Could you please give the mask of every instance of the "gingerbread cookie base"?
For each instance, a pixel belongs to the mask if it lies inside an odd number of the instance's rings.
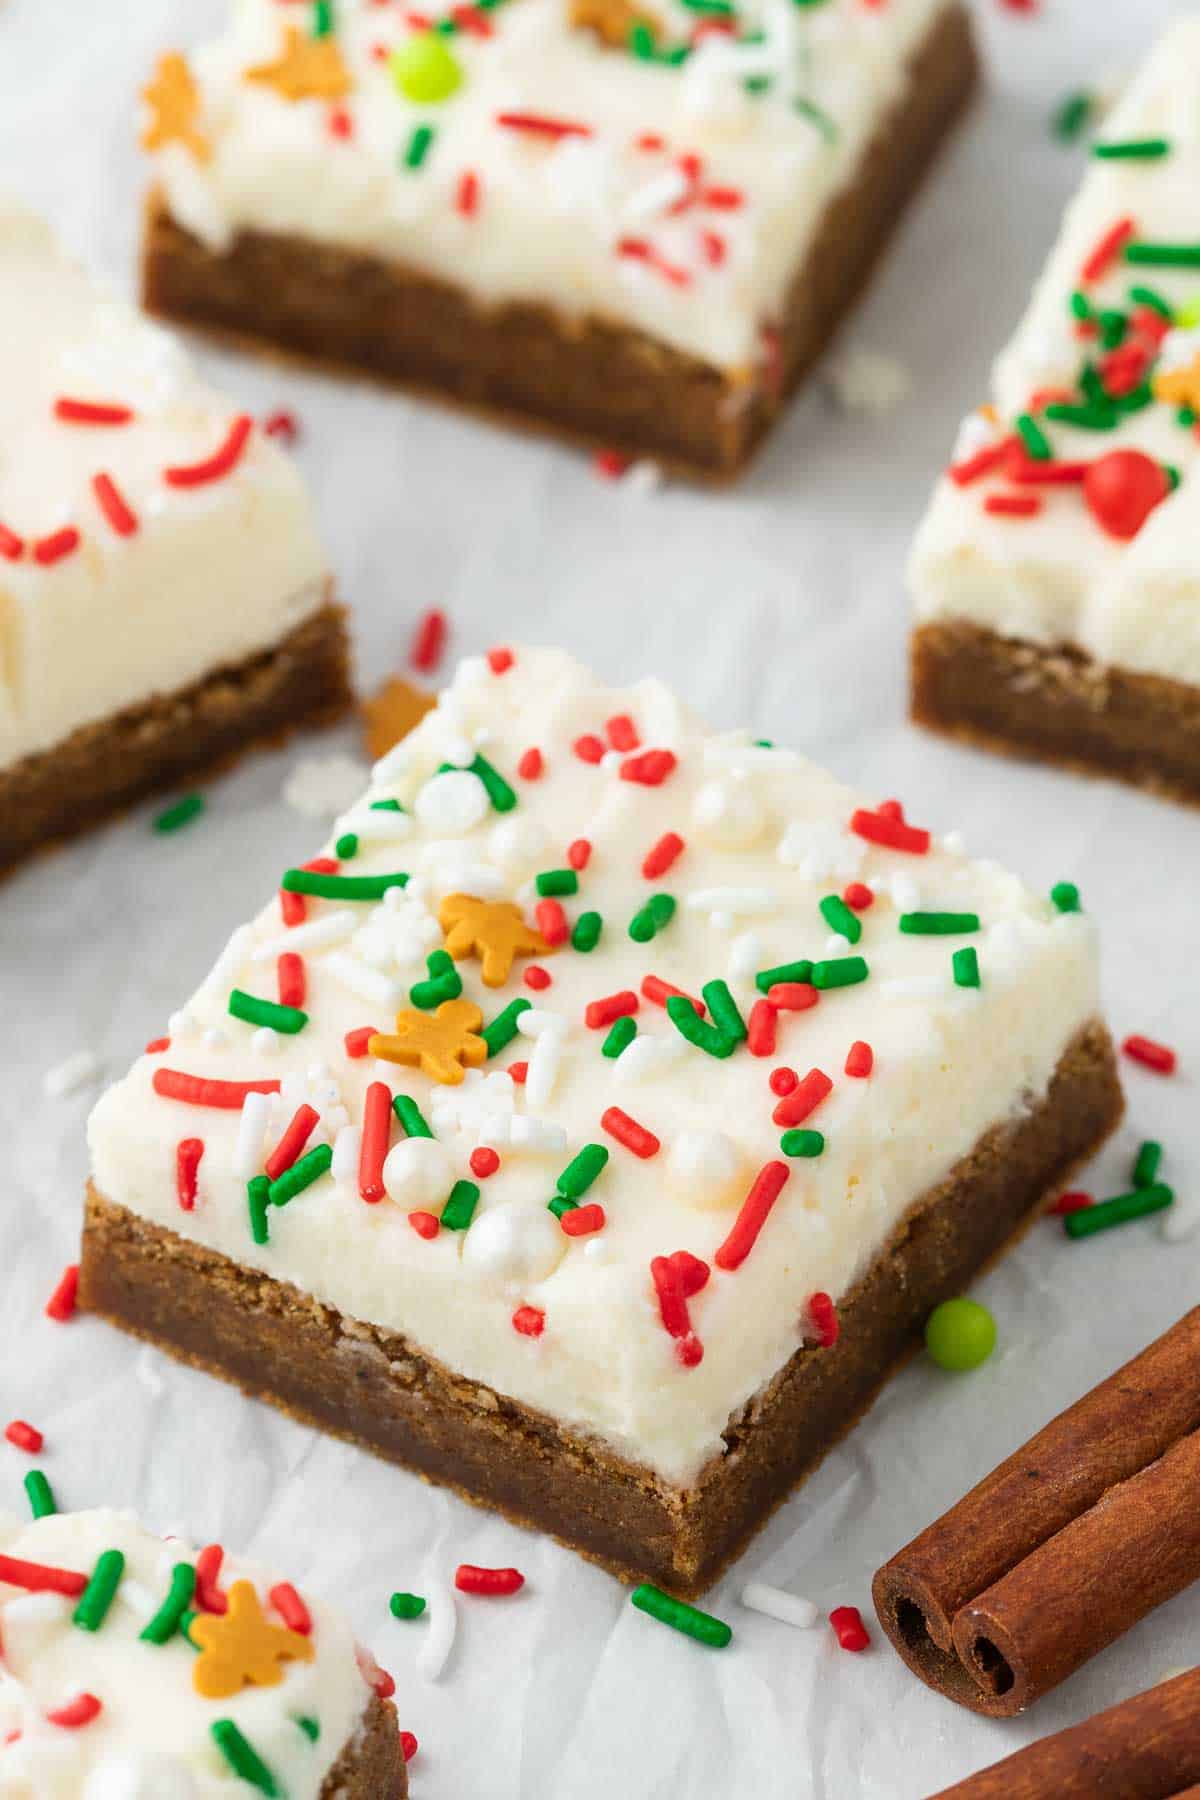
[[[1072,644],[1046,646],[1001,636],[964,620],[918,626],[911,643],[911,713],[916,723],[989,749],[1049,761],[1077,771],[1114,777],[1175,799],[1200,804],[1200,689],[1162,677],[1100,665]]]
[[[368,1704],[359,1733],[346,1747],[322,1787],[320,1800],[408,1800],[407,1774],[394,1705],[376,1696]]]
[[[352,705],[348,644],[343,609],[329,601],[274,646],[239,663],[216,670],[189,687],[169,695],[156,695],[114,716],[79,728],[61,743],[0,770],[0,875],[39,847],[78,835],[149,795],[224,765],[252,745],[278,741],[297,727],[330,723]]]
[[[530,1527],[547,1532],[627,1581],[650,1580],[687,1598],[701,1594],[868,1406],[883,1383],[917,1344],[932,1307],[961,1290],[1037,1212],[1045,1196],[1115,1128],[1123,1106],[1111,1043],[1105,1026],[1095,1021],[1067,1045],[1045,1096],[1018,1119],[995,1126],[937,1187],[918,1200],[839,1309],[842,1331],[835,1348],[800,1348],[769,1385],[728,1422],[724,1453],[710,1463],[691,1489],[679,1489],[529,1408],[438,1365],[399,1336],[342,1316],[314,1299],[134,1215],[90,1189],[84,1227],[80,1304],[320,1428],[349,1439]]]
[[[172,217],[160,193],[150,197],[144,235],[141,296],[147,310],[165,318],[401,386],[518,426],[540,429],[577,443],[655,460],[688,476],[721,481],[739,473],[858,296],[909,198],[973,88],[978,68],[967,12],[957,4],[941,13],[912,61],[907,95],[879,130],[852,185],[831,201],[790,289],[769,368],[728,372],[597,316],[575,321],[533,303],[481,308],[464,291],[398,264],[293,236],[243,230],[225,254],[211,252]]]

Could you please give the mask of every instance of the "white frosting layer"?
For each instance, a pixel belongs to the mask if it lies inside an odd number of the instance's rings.
[[[291,1800],[316,1800],[331,1768],[357,1732],[370,1697],[357,1662],[354,1638],[343,1618],[303,1593],[312,1621],[313,1661],[285,1660],[278,1686],[248,1687],[225,1699],[205,1699],[192,1684],[198,1653],[178,1632],[162,1645],[140,1642],[140,1633],[169,1591],[174,1564],[194,1561],[196,1551],[181,1541],[154,1537],[126,1513],[101,1509],[49,1517],[24,1525],[0,1520],[0,1554],[90,1576],[102,1551],[122,1551],[126,1566],[113,1603],[97,1632],[85,1630],[71,1621],[76,1601],[54,1593],[31,1593],[0,1580],[0,1793],[4,1800],[224,1800],[242,1789],[210,1734],[213,1721],[231,1719]],[[239,1579],[253,1582],[267,1623],[281,1624],[267,1597],[276,1577],[227,1555],[219,1572],[222,1589]],[[93,1695],[102,1705],[90,1722],[71,1729],[47,1718],[82,1695]],[[316,1721],[319,1734],[314,1742],[296,1722],[300,1717]]]
[[[1073,463],[1132,447],[1177,470],[1183,479],[1130,541],[1109,536],[1097,523],[1077,486],[1022,488],[1043,498],[1042,510],[1030,519],[988,515],[982,508],[987,495],[1014,490],[1001,471],[962,487],[944,477],[917,537],[909,575],[920,620],[967,619],[1003,635],[1046,644],[1073,642],[1102,663],[1200,684],[1200,498],[1193,475],[1199,444],[1194,430],[1178,423],[1176,406],[1156,399],[1105,433],[1040,418],[1057,458]],[[1000,417],[994,426],[975,418],[965,432],[956,462],[1004,432],[1039,389],[1074,388],[1085,356],[1100,355],[1094,339],[1080,339],[1069,303],[1090,252],[1118,221],[1132,219],[1139,240],[1200,243],[1200,117],[1194,103],[1200,64],[1200,16],[1180,21],[1164,36],[1103,128],[1104,142],[1166,138],[1171,149],[1165,158],[1094,161],[1071,207],[1024,318],[996,365],[992,394]],[[1200,303],[1200,268],[1140,267],[1117,256],[1101,279],[1082,285],[1098,309],[1129,309],[1131,287],[1148,285],[1184,317]],[[1192,362],[1200,346],[1192,331],[1175,330],[1165,341],[1158,369]]]
[[[416,12],[367,0],[335,0],[336,42],[354,87],[337,105],[344,136],[330,130],[330,100],[288,98],[244,73],[277,59],[287,26],[307,31],[309,9],[280,6],[277,0],[240,0],[226,38],[192,58],[211,160],[174,140],[155,156],[173,214],[218,251],[242,228],[301,234],[391,258],[464,287],[482,302],[531,301],[627,324],[725,369],[747,369],[763,360],[762,329],[774,323],[827,202],[853,181],[867,144],[905,91],[907,62],[948,0],[893,0],[875,8],[850,0],[800,7],[792,0],[746,0],[737,9],[738,29],[764,41],[740,43],[713,29],[681,68],[637,59],[569,23],[569,0],[507,0],[473,16],[491,35],[464,30],[445,40],[463,75],[456,93],[437,103],[414,103],[398,90],[386,57],[415,37],[411,17],[439,18],[453,9],[442,0]],[[704,17],[678,0],[651,0],[668,46],[688,46]],[[591,134],[553,138],[502,128],[497,116],[514,110],[579,123]],[[419,169],[405,161],[412,132],[425,125],[436,134]],[[617,250],[629,238],[644,240],[676,276]],[[476,207],[466,214],[455,203],[464,174],[477,178]],[[714,189],[741,196],[734,210],[705,198]],[[703,159],[697,179],[680,174],[680,157]],[[745,79],[770,81],[766,92],[747,92]],[[647,133],[662,140],[661,148],[638,148]]]
[[[684,1485],[719,1448],[729,1415],[768,1381],[802,1343],[809,1296],[845,1293],[910,1205],[996,1124],[1040,1097],[1067,1041],[1098,1009],[1093,932],[1083,915],[1062,915],[994,864],[971,862],[946,843],[921,856],[875,847],[847,830],[856,798],[794,753],[706,733],[657,680],[608,690],[562,652],[521,650],[507,673],[468,659],[436,709],[376,770],[369,799],[398,798],[406,815],[355,808],[339,829],[360,831],[360,851],[342,873],[410,871],[408,890],[376,905],[312,899],[305,923],[284,927],[277,899],[234,937],[210,978],[172,1023],[169,1049],[143,1058],[98,1104],[89,1126],[94,1179],[102,1194],[146,1217],[300,1287],[350,1316],[399,1332],[458,1372],[539,1408]],[[600,912],[605,926],[597,948],[541,957],[553,984],[528,990],[520,959],[502,988],[484,987],[477,960],[459,963],[466,993],[490,1020],[516,995],[533,1001],[516,1041],[455,1088],[394,1064],[347,1057],[343,1034],[368,1024],[385,1031],[442,935],[433,913],[456,890],[518,901],[532,917],[537,873],[566,867],[568,846],[582,837],[593,849],[565,913]],[[684,1041],[662,1007],[640,997],[634,1042],[615,1061],[600,1053],[607,1032],[585,1026],[587,1003],[659,977],[692,994],[721,977],[748,1016],[761,969],[852,953],[866,957],[869,980],[825,992],[809,1011],[779,1013],[777,1053],[714,1058]],[[781,1156],[769,1074],[779,1065],[824,1070],[834,1087],[808,1123],[827,1138],[823,1156],[797,1160],[752,1252],[735,1272],[717,1269],[689,1306],[704,1360],[684,1368],[659,1314],[650,1261],[683,1249],[711,1264],[760,1168]],[[245,1183],[304,1098],[322,1114],[321,1135],[337,1140],[333,1170],[270,1218],[270,1243],[256,1248],[248,1225]],[[384,1174],[393,1198],[368,1206],[357,1193],[357,1130],[369,1081],[416,1097],[439,1140],[432,1148],[394,1147]],[[276,955],[291,947],[305,956],[309,1023],[296,1036],[261,1034],[227,1013],[233,985],[274,999]],[[283,1098],[240,1116],[158,1096],[151,1078],[162,1067],[229,1079],[284,1078]],[[584,1201],[602,1205],[607,1224],[593,1236],[567,1237],[547,1209],[560,1170],[589,1141],[612,1152]],[[622,753],[589,764],[571,746],[627,713],[644,745],[670,749],[678,763],[658,787],[621,778]],[[500,1154],[469,1230],[419,1237],[407,1213],[435,1211],[480,1144]],[[438,774],[441,763],[467,764],[478,748],[520,794],[513,811],[474,808],[461,835],[447,823],[475,776]],[[875,891],[857,947],[832,936],[818,903],[855,880]],[[965,938],[909,936],[897,929],[903,910],[978,911],[982,930]],[[661,1152],[643,1161],[606,1134],[600,1116],[616,1105],[661,1139]],[[175,1194],[175,1145],[190,1135],[205,1140],[195,1210],[182,1212]],[[675,896],[676,914],[650,942],[634,942],[627,928],[653,892]],[[647,881],[642,859],[668,830],[687,846],[668,873]],[[954,985],[952,950],[976,945],[983,986]],[[870,1080],[842,1074],[856,1039],[875,1051]],[[523,1336],[510,1321],[522,1305],[545,1312],[542,1336]],[[522,781],[517,766],[531,746],[542,751],[544,774]],[[518,1059],[529,1063],[523,1088],[502,1071]]]
[[[46,227],[0,193],[0,528],[0,766],[53,746],[76,728],[158,693],[170,693],[221,665],[267,648],[318,607],[324,597],[325,567],[299,474],[290,460],[256,429],[229,477],[185,489],[165,482],[165,468],[202,462],[220,447],[237,415],[231,405],[200,382],[171,336],[137,316],[58,253]],[[134,419],[118,426],[65,422],[54,411],[62,399],[132,408]],[[100,506],[92,481],[107,474],[138,523],[130,535],[117,531]],[[37,560],[36,545],[68,528],[79,533],[79,545],[49,564]]]

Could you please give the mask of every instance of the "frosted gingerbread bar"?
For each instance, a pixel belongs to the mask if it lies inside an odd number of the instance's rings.
[[[165,55],[147,86],[145,136],[157,177],[146,220],[143,295],[151,311],[356,371],[632,457],[649,457],[704,477],[730,477],[742,466],[865,283],[872,262],[963,102],[976,72],[966,10],[957,0],[818,0],[482,0],[412,9],[352,0],[241,3],[223,39],[189,56]]]
[[[349,701],[346,636],[299,473],[279,447],[231,404],[202,384],[167,332],[142,320],[60,254],[45,226],[0,192],[0,872],[42,843],[73,834],[144,795],[211,766],[254,741],[341,711]]]
[[[346,1621],[312,1596],[209,1545],[201,1550],[153,1536],[122,1511],[100,1510],[41,1516],[28,1525],[0,1519],[0,1628],[5,1658],[0,1680],[0,1793],[24,1800],[224,1800],[256,1794],[298,1800],[404,1800],[407,1790],[404,1754],[387,1678],[357,1645]]]
[[[1092,162],[1016,335],[996,364],[992,405],[970,416],[917,539],[910,572],[916,612],[912,651],[912,708],[919,722],[981,744],[1127,780],[1185,800],[1200,801],[1200,523],[1195,471],[1200,394],[1200,142],[1192,104],[1200,55],[1200,17],[1178,22],[1159,42],[1092,148]]]
[[[85,1306],[311,1421],[556,1536],[622,1575],[699,1593],[862,1410],[941,1300],[959,1291],[1115,1123],[1121,1100],[1098,1003],[1093,929],[1069,885],[1041,898],[993,864],[972,862],[894,802],[870,806],[789,750],[704,730],[660,682],[607,688],[561,652],[505,649],[465,662],[435,710],[375,768],[371,786],[318,856],[280,873],[280,891],[230,943],[199,992],[94,1112],[80,1295]]]

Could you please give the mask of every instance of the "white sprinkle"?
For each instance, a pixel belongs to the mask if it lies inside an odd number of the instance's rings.
[[[911,377],[906,367],[896,359],[881,352],[862,348],[848,351],[834,361],[828,372],[827,382],[835,403],[843,412],[881,417],[894,410],[907,396],[911,388]]]
[[[490,805],[487,792],[478,776],[466,768],[453,768],[433,776],[419,791],[414,802],[417,819],[426,830],[456,836],[469,832],[489,815]]]
[[[448,1582],[439,1580],[425,1585],[431,1590],[427,1606],[429,1629],[417,1658],[417,1670],[430,1682],[439,1681],[454,1645],[457,1625],[457,1608],[453,1590]]]
[[[513,1116],[510,1129],[510,1142],[514,1148],[526,1148],[531,1150],[558,1153],[567,1148],[567,1134],[564,1127],[540,1118],[524,1115]]]
[[[935,999],[946,995],[952,983],[945,974],[932,975],[894,978],[885,979],[880,985],[883,995],[890,999]]]
[[[226,1047],[229,1041],[227,1034],[218,1027],[208,1027],[202,1034],[202,1042],[207,1048],[218,1049]]]
[[[902,874],[896,874],[891,877],[889,884],[892,899],[899,912],[919,911],[922,895],[920,886],[913,877]]]
[[[700,890],[686,896],[684,904],[690,910],[737,915],[766,913],[775,909],[777,899],[768,889],[719,887]]]
[[[260,963],[269,961],[286,952],[301,952],[321,948],[342,940],[359,928],[361,917],[354,909],[344,908],[302,923],[259,943],[252,952],[252,961]],[[388,894],[395,892],[403,894],[403,889],[387,889]]]
[[[50,1098],[63,1097],[98,1079],[101,1071],[100,1063],[94,1052],[85,1048],[76,1052],[48,1070],[43,1077],[43,1093]]]
[[[633,222],[667,211],[680,200],[687,197],[691,186],[687,178],[679,169],[669,169],[654,179],[645,183],[630,195],[622,210],[625,220]]]
[[[526,1099],[529,1106],[540,1109],[547,1105],[554,1091],[562,1060],[564,1033],[559,1031],[544,1031],[534,1039],[534,1047],[529,1060],[525,1088]]]
[[[347,952],[334,951],[324,959],[323,967],[355,995],[386,1012],[394,1012],[399,1008],[403,993],[402,984],[371,967]]]
[[[688,1047],[680,1035],[670,1037],[640,1036],[631,1041],[614,1065],[614,1076],[619,1085],[634,1086],[641,1080],[664,1072],[687,1053]]]
[[[139,1619],[144,1623],[157,1611],[158,1599],[141,1583],[127,1575],[121,1581],[116,1594],[117,1602],[126,1607]]]
[[[281,1046],[279,1033],[272,1027],[262,1026],[255,1031],[251,1039],[251,1048],[256,1055],[269,1057],[278,1054]]]
[[[750,979],[763,964],[764,952],[761,940],[754,932],[744,932],[737,937],[729,947],[728,972],[730,980],[740,981]]]
[[[647,498],[662,487],[664,478],[661,466],[650,459],[639,459],[627,471],[620,484],[622,491],[629,493],[638,498]]]
[[[941,840],[941,847],[946,853],[954,855],[965,855],[966,851],[965,839],[961,831],[952,830],[945,833]]]
[[[740,1596],[741,1604],[745,1607],[800,1629],[810,1629],[820,1618],[819,1610],[813,1602],[763,1582],[751,1582],[744,1587]]]
[[[241,1110],[232,1164],[233,1172],[239,1180],[248,1180],[260,1171],[263,1142],[270,1112],[272,1095],[251,1091],[245,1097]]]
[[[338,1130],[333,1146],[331,1173],[335,1182],[353,1181],[357,1176],[361,1143],[361,1132],[359,1126],[348,1124]]]
[[[536,1038],[547,1033],[565,1035],[567,1028],[567,1019],[561,1014],[545,1009],[530,1007],[520,1013],[517,1020],[517,1029],[523,1035]]]

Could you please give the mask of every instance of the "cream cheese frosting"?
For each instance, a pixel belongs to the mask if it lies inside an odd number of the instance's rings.
[[[720,1450],[725,1424],[814,1333],[807,1312],[814,1293],[840,1298],[870,1263],[903,1213],[994,1125],[1018,1116],[1043,1093],[1066,1043],[1097,1011],[1096,954],[1089,920],[1033,894],[1012,875],[859,800],[792,751],[706,731],[659,681],[609,689],[562,652],[527,649],[465,660],[434,711],[374,769],[371,786],[326,845],[327,897],[275,898],[232,938],[208,979],[90,1118],[93,1181],[107,1199],[409,1341],[453,1370],[531,1405],[683,1486]],[[247,1192],[299,1110],[314,1179],[253,1234]],[[365,1201],[361,1137],[377,1085],[405,1117],[367,1159]],[[436,1078],[386,1057],[433,1032],[433,1058],[465,1059]],[[299,1011],[273,1020],[240,997],[274,1000],[280,978]],[[202,1140],[193,1192],[180,1191],[178,1146]],[[783,1178],[751,1249],[741,1256],[750,1213]],[[279,1086],[266,1096],[192,1086],[191,1078]],[[954,954],[974,951],[980,985],[959,985]],[[705,1003],[705,1021],[675,1004],[663,982]],[[522,1000],[530,1003],[508,1035],[492,1022]],[[565,941],[540,954],[537,931]]]
[[[176,1628],[160,1643],[141,1635],[171,1592],[173,1573],[180,1564],[196,1566],[197,1552],[179,1540],[154,1537],[125,1512],[99,1509],[40,1518],[28,1525],[0,1519],[0,1795],[5,1800],[212,1800],[254,1788],[237,1779],[211,1728],[218,1720],[234,1727],[289,1800],[317,1800],[327,1776],[360,1729],[370,1697],[351,1630],[339,1615],[306,1593],[299,1599],[309,1627],[290,1642],[271,1596],[279,1579],[228,1555],[219,1559],[218,1587],[229,1605],[237,1583],[248,1584],[235,1603],[259,1614],[278,1680],[274,1685],[241,1685],[239,1654],[245,1640],[229,1638],[228,1613],[217,1626],[233,1674],[215,1685],[238,1690],[210,1695],[198,1691],[201,1650]],[[115,1593],[99,1625],[89,1630],[74,1620],[79,1596],[45,1589],[23,1564],[90,1579],[104,1554],[124,1559]],[[198,1618],[217,1619],[195,1600]]]
[[[0,192],[0,767],[53,747],[72,731],[155,694],[169,693],[274,644],[320,606],[326,593],[326,568],[298,470],[276,444],[250,428],[228,470],[205,476],[205,464],[247,431],[231,404],[202,383],[169,333],[143,320],[59,253],[45,225]]]
[[[152,84],[148,140],[173,216],[218,252],[241,230],[291,233],[389,258],[464,288],[484,304],[523,300],[622,323],[725,369],[747,369],[766,359],[763,330],[774,324],[827,203],[852,183],[867,147],[907,88],[909,62],[950,0],[826,0],[798,7],[793,0],[655,0],[644,7],[625,0],[487,0],[473,7],[433,0],[427,8],[344,0],[320,7],[240,0],[224,39],[165,66]],[[633,55],[619,37],[637,24],[653,30],[654,55]],[[578,22],[584,16],[617,22],[618,48]]]
[[[1198,446],[1194,418],[1200,407],[1200,123],[1194,103],[1200,58],[1200,16],[1179,20],[1161,39],[1105,125],[1092,161],[1014,338],[996,362],[992,392],[994,411],[972,414],[916,539],[909,575],[919,621],[964,619],[1010,638],[1078,646],[1101,664],[1200,684],[1200,504],[1194,476]],[[1094,501],[1081,466],[1132,450],[1160,471],[1138,465],[1153,505],[1137,529],[1138,507],[1128,519],[1113,516],[1111,490]],[[1010,456],[1000,452],[1022,414],[1033,419],[1063,480],[1045,480],[1022,454],[1016,481]],[[1027,516],[985,510],[1014,499],[1037,508]]]

